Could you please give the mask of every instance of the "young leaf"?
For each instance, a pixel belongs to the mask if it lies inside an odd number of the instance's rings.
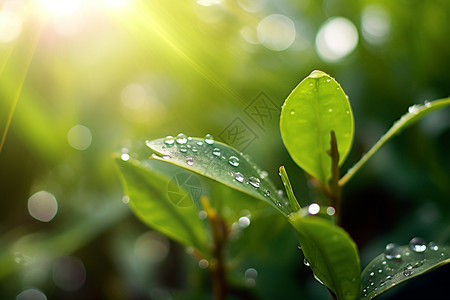
[[[283,141],[289,153],[295,162],[305,171],[325,184],[331,176],[331,160],[326,151],[329,150],[330,132],[334,130],[336,137],[339,153],[339,164],[343,162],[350,151],[354,133],[353,117],[350,105],[346,95],[338,83],[328,75],[320,71],[314,71],[303,80],[291,93],[286,100],[282,108],[280,123],[280,128]]]
[[[394,136],[398,134],[403,130],[422,118],[429,113],[433,111],[450,105],[450,98],[446,98],[430,102],[427,102],[423,105],[414,105],[408,108],[408,113],[405,114],[397,121],[392,126],[378,141],[351,169],[339,180],[339,184],[342,186],[346,184],[351,178],[373,155],[389,140]]]
[[[385,253],[381,254],[371,261],[362,273],[361,278],[363,288],[362,292],[361,299],[371,299],[381,294],[387,290],[405,281],[418,276],[450,262],[450,248],[429,243],[428,247],[423,245],[413,251],[409,245],[399,247],[392,244],[388,245]]]
[[[116,162],[122,175],[126,194],[130,200],[130,205],[135,214],[145,223],[156,230],[164,234],[183,245],[187,246],[191,246],[206,257],[209,257],[209,251],[206,231],[203,223],[198,216],[198,211],[190,195],[181,188],[177,189],[177,199],[184,199],[182,203],[191,202],[192,206],[178,205],[168,197],[168,187],[170,182],[168,178],[163,177],[140,165],[138,161],[132,159],[125,161],[116,157]]]
[[[318,214],[318,211],[312,211],[311,206],[289,216],[289,222],[293,225],[297,232],[300,245],[305,256],[309,263],[314,275],[336,295],[338,299],[342,299],[355,300],[360,294],[361,289],[360,278],[360,265],[358,251],[355,243],[345,231],[331,222],[319,216],[309,214],[304,211],[310,210],[310,213]],[[313,206],[318,204],[312,204]]]
[[[273,184],[267,177],[267,172],[262,171],[246,156],[236,150],[222,143],[210,139],[188,138],[184,135],[180,135],[176,138],[169,137],[165,139],[159,139],[145,142],[153,151],[160,156],[154,155],[154,158],[163,161],[179,166],[214,180],[266,202],[273,206],[285,216],[292,212],[291,208],[285,199],[281,198]]]
[[[284,166],[279,167],[280,176],[281,178],[287,194],[291,207],[293,211],[297,211],[301,208],[298,201],[295,196],[293,192],[291,184]]]

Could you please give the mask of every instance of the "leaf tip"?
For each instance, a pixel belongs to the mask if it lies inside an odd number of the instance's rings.
[[[329,76],[324,72],[319,70],[316,70],[312,71],[310,75],[307,77],[314,78],[320,78],[325,76]]]

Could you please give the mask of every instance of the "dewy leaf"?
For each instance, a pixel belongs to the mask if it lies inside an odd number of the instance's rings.
[[[209,257],[209,251],[207,237],[208,236],[204,224],[198,216],[198,210],[189,193],[185,191],[178,186],[174,185],[172,190],[176,192],[176,197],[169,198],[169,184],[171,183],[168,178],[163,177],[144,167],[136,160],[130,159],[124,160],[120,158],[116,158],[116,162],[122,175],[126,194],[129,198],[131,207],[135,214],[146,224],[176,241],[185,246],[192,246],[206,257]],[[185,205],[190,202],[192,205]]]
[[[266,202],[273,206],[285,216],[292,212],[288,202],[279,195],[273,183],[269,180],[267,172],[261,170],[246,156],[236,150],[222,143],[215,141],[211,138],[202,139],[187,137],[183,134],[179,134],[176,138],[170,137],[145,142],[157,155],[152,156],[156,159],[173,164],[207,177]]]
[[[405,114],[397,121],[392,126],[377,142],[349,171],[339,180],[339,184],[342,186],[346,184],[355,173],[378,151],[386,142],[406,128],[410,126],[425,116],[429,113],[433,111],[450,105],[450,98],[448,98],[424,103],[426,104],[421,105],[414,105],[408,108],[408,113]]]
[[[319,216],[305,214],[304,210],[309,210],[317,215],[318,211],[313,211],[309,207],[291,215],[289,220],[296,230],[302,250],[312,269],[314,275],[336,295],[338,299],[342,299],[355,300],[360,294],[361,289],[360,278],[360,265],[358,251],[355,243],[345,231],[331,222]]]
[[[303,80],[291,93],[287,98],[282,108],[280,123],[280,128],[283,141],[289,153],[295,162],[305,171],[324,183],[331,177],[331,159],[327,153],[330,143],[330,131],[335,130],[340,160],[340,164],[345,160],[351,148],[354,132],[353,116],[349,102],[344,92],[338,83],[326,73],[319,71],[314,71]]]
[[[445,247],[432,242],[427,245],[423,244],[419,246],[413,247],[409,245],[405,246],[397,246],[394,244],[389,244],[386,248],[385,253],[381,254],[371,261],[362,273],[361,278],[363,288],[362,291],[361,299],[371,299],[381,294],[387,290],[405,281],[418,276],[450,262],[450,251],[449,247]]]

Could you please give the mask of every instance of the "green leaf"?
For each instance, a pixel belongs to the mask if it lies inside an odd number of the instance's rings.
[[[173,138],[159,139],[146,142],[149,147],[160,156],[154,155],[154,158],[163,161],[179,166],[219,182],[268,203],[284,215],[287,216],[292,211],[288,203],[278,194],[276,189],[272,182],[268,179],[267,172],[263,171],[252,162],[249,157],[222,143],[203,139],[186,137],[182,135],[183,138]]]
[[[289,202],[293,211],[297,211],[301,209],[300,205],[293,192],[291,184],[284,166],[279,167],[280,176],[281,178],[286,191],[287,197],[288,195]]]
[[[353,117],[350,105],[346,95],[338,83],[328,75],[320,71],[314,71],[303,80],[291,93],[286,100],[282,108],[280,124],[282,139],[289,153],[295,162],[305,171],[325,184],[331,176],[331,159],[327,153],[330,143],[330,131],[335,131],[341,164],[347,156],[351,148],[354,132]]]
[[[361,279],[363,287],[361,299],[371,299],[381,294],[387,290],[405,281],[418,276],[450,262],[450,248],[434,244],[432,247],[428,246],[426,250],[422,252],[418,252],[412,251],[409,246],[402,246],[395,250],[395,255],[392,259],[387,259],[384,253],[379,255],[369,263],[362,273]]]
[[[311,206],[289,216],[289,220],[296,230],[298,235],[299,242],[305,257],[308,261],[315,276],[319,278],[339,299],[356,299],[360,294],[361,289],[360,280],[360,265],[358,251],[356,245],[346,231],[327,220],[317,215],[308,215],[307,211]]]
[[[130,159],[126,161],[116,157],[116,162],[122,175],[126,194],[130,200],[130,205],[135,214],[147,225],[164,234],[176,241],[185,246],[192,246],[206,257],[209,257],[209,252],[207,234],[204,224],[198,216],[198,210],[189,194],[167,178],[159,175],[143,166],[136,160]],[[176,193],[176,197],[169,198],[169,183],[174,184],[173,189]],[[186,203],[192,203],[192,205],[186,205]]]
[[[403,130],[410,126],[425,116],[429,113],[436,110],[450,105],[450,97],[445,99],[441,99],[431,102],[427,102],[423,105],[414,105],[408,108],[408,113],[405,114],[397,121],[392,126],[378,141],[352,168],[348,170],[346,174],[339,180],[339,184],[342,186],[346,184],[351,178],[373,155],[389,140],[394,136],[399,134]]]

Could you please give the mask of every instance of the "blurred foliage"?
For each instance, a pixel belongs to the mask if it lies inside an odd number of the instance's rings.
[[[413,104],[448,96],[450,92],[450,58],[448,32],[450,25],[450,2],[445,0],[361,1],[228,0],[154,1],[127,0],[103,1],[1,0],[0,7],[0,132],[8,131],[0,157],[1,214],[0,231],[0,298],[28,299],[26,294],[44,292],[48,299],[209,299],[208,275],[178,245],[151,231],[129,214],[110,153],[134,146],[134,141],[158,138],[183,132],[193,136],[203,136],[207,133],[252,155],[254,161],[267,170],[278,187],[283,186],[277,175],[279,165],[285,165],[301,204],[316,195],[310,193],[304,176],[290,159],[283,147],[279,130],[280,106],[298,82],[314,69],[320,69],[337,78],[352,103],[355,119],[354,147],[342,169],[347,169]],[[390,242],[405,244],[415,235],[442,243],[449,241],[450,183],[450,113],[448,109],[431,114],[391,142],[344,189],[343,224],[360,248],[363,267]],[[302,266],[294,232],[277,219],[268,218],[260,227],[279,223],[280,234],[252,240],[246,256],[237,266],[233,279],[245,285],[244,271],[252,267],[258,271],[253,289],[256,299],[292,298],[328,299],[307,268]],[[326,59],[316,37],[324,22],[333,17],[342,17],[354,25],[358,40],[355,48],[339,59]],[[57,215],[48,222],[41,222],[29,214],[29,197],[42,190],[51,193],[57,201]],[[392,295],[421,295],[415,289],[423,282],[422,289],[443,296],[445,284],[437,285],[449,270],[437,273],[439,277],[407,284]],[[233,128],[244,129],[244,138],[233,140]],[[58,272],[61,268],[74,276],[61,279]],[[264,27],[270,20],[273,28]],[[254,222],[246,234],[251,235]]]

